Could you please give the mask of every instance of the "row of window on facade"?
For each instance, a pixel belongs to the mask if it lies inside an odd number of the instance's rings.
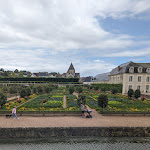
[[[132,82],[133,80],[133,76],[129,76],[129,82]],[[137,78],[138,82],[141,82],[141,78],[142,80],[141,76],[138,76],[138,80]],[[146,82],[149,82],[150,81],[150,77],[147,77],[146,80]]]
[[[150,91],[149,90],[149,85],[146,85],[146,92]],[[139,85],[138,84],[137,89],[141,90],[141,86]],[[132,85],[129,85],[129,89],[132,89]]]
[[[134,73],[134,67],[132,65],[129,69],[130,74],[131,73]],[[143,71],[143,67],[138,67],[138,73],[142,73]],[[148,73],[150,73],[150,68],[147,68],[146,71]]]
[[[120,81],[120,77],[118,77],[114,76],[114,78],[112,75],[111,80],[112,82],[113,80],[116,81]]]

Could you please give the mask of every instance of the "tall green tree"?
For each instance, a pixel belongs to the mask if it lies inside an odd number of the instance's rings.
[[[0,106],[2,106],[6,103],[7,97],[3,92],[0,92]]]
[[[102,107],[103,108],[107,107],[108,103],[108,99],[107,95],[103,94],[99,95],[99,97],[97,98],[98,102],[98,106]]]

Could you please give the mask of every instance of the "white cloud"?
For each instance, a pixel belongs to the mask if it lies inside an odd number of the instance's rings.
[[[135,52],[127,51],[125,50],[137,44],[134,40],[135,37],[129,35],[119,34],[114,34],[103,29],[96,18],[96,16],[100,16],[103,18],[111,17],[115,19],[130,17],[137,17],[141,14],[150,12],[150,5],[149,0],[83,0],[20,0],[0,0],[0,53],[1,51],[0,60],[1,66],[10,70],[18,68],[19,69],[24,69],[32,71],[56,71],[65,72],[64,66],[67,70],[71,61],[77,62],[84,69],[78,70],[84,74],[93,73],[100,68],[106,72],[114,66],[98,60],[88,62],[85,57],[94,56],[111,56],[113,57],[117,55],[118,57],[123,56],[137,55],[142,54],[143,56],[149,54],[148,52],[141,52],[137,54]],[[84,53],[81,58],[80,53]]]

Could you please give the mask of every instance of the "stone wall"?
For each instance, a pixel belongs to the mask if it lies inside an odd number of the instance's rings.
[[[18,138],[45,138],[70,137],[150,137],[150,127],[48,127],[46,128],[0,128],[0,137],[1,139]]]

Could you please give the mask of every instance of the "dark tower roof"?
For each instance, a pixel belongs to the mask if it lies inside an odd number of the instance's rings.
[[[71,62],[70,68],[69,66],[68,72],[70,70],[74,70],[75,71],[73,64]]]

